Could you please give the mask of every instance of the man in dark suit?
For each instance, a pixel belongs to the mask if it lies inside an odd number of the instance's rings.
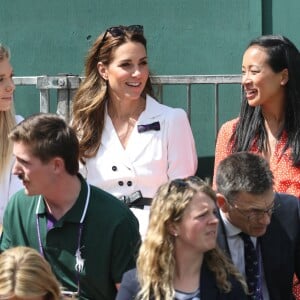
[[[218,236],[218,244],[229,256],[235,265],[246,278],[251,294],[250,299],[277,300],[286,300],[293,299],[292,287],[294,272],[300,279],[300,211],[298,198],[290,195],[275,193],[273,189],[273,175],[266,160],[259,155],[243,152],[233,154],[224,159],[218,167],[216,175],[217,197],[220,222]],[[244,234],[249,237],[254,250],[255,257],[249,272],[247,260],[254,257],[248,253],[249,243],[242,238]],[[256,285],[252,290],[251,284]]]

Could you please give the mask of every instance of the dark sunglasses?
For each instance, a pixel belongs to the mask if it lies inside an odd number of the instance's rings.
[[[196,176],[190,176],[183,179],[175,179],[170,182],[168,190],[168,194],[174,188],[176,188],[177,192],[183,192],[190,186],[189,183],[200,184],[205,185],[203,184],[207,184],[202,179]]]
[[[114,37],[116,37],[124,35],[126,31],[140,34],[143,34],[143,26],[141,25],[134,25],[124,26],[120,25],[120,26],[111,27],[107,29],[103,37],[102,41],[105,41],[105,39],[108,33],[109,33]]]
[[[183,179],[176,179],[172,180],[169,184],[168,190],[168,194],[175,188],[177,192],[184,192],[184,191],[188,186],[189,188],[189,184]]]
[[[109,33],[114,37],[116,37],[123,36],[126,32],[130,32],[138,34],[143,34],[143,26],[141,25],[134,25],[124,26],[121,25],[112,27],[106,29],[105,33],[98,47],[97,53],[103,45],[107,36],[108,32]]]

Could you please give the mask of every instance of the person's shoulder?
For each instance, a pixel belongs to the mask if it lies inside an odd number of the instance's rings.
[[[300,212],[299,199],[293,195],[282,193],[276,193],[275,196],[274,211],[272,216],[270,225],[272,225],[267,228],[273,228],[273,225],[277,225],[274,228],[279,224],[288,230],[292,235],[292,232],[298,232],[300,229]]]
[[[299,198],[293,195],[285,193],[276,193],[275,196],[275,206],[278,206],[278,208],[282,207],[293,206],[299,206]]]
[[[91,193],[91,200],[94,201],[98,201],[95,203],[97,203],[102,206],[118,206],[122,207],[123,206],[120,200],[118,199],[113,195],[100,188],[93,185],[90,185]]]
[[[24,118],[20,115],[16,115],[15,117],[17,125],[18,124],[20,123],[20,122],[24,120]]]
[[[181,108],[173,107],[163,104],[158,101],[152,97],[148,95],[147,94],[146,102],[147,100],[147,105],[151,107],[152,110],[154,108],[163,115],[168,116],[187,116],[187,114],[185,110]]]
[[[235,129],[236,126],[238,122],[239,118],[235,118],[230,120],[229,120],[222,124],[222,125],[220,129],[220,130],[231,129]]]
[[[24,200],[23,199],[29,202],[33,201],[34,196],[30,196],[25,194],[24,189],[25,188],[23,188],[19,190],[11,196],[9,203],[11,202],[15,202],[21,204],[21,205],[25,202],[20,200]]]
[[[130,269],[130,270],[124,273],[122,279],[120,287],[117,294],[116,300],[123,300],[134,299],[138,293],[140,289],[139,280],[138,282],[137,275],[137,270],[135,269]]]
[[[133,269],[131,269],[127,271],[123,274],[123,279],[121,279],[125,281],[131,280],[129,281],[133,280],[137,280],[137,269],[135,268]]]
[[[27,214],[29,214],[36,209],[36,204],[39,196],[29,196],[25,194],[24,189],[21,189],[11,196],[11,197],[6,207],[6,211],[10,213],[14,213],[14,212],[19,211],[23,214],[21,215],[24,216]]]

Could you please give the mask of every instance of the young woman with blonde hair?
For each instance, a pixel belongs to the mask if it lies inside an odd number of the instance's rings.
[[[152,203],[148,230],[140,249],[137,261],[137,269],[131,270],[124,274],[118,295],[117,300],[137,299],[141,300],[152,299],[158,300],[167,299],[193,299],[210,300],[247,299],[246,292],[246,285],[239,273],[216,246],[217,229],[218,225],[216,202],[216,195],[210,186],[197,177],[190,177],[186,179],[176,179],[160,187]]]
[[[19,116],[15,116],[13,104],[13,94],[15,87],[12,79],[13,71],[10,61],[10,54],[8,49],[1,44],[0,45],[0,224],[2,224],[3,213],[10,196],[15,192],[22,187],[21,181],[17,179],[17,177],[11,174],[11,169],[13,164],[12,149],[12,143],[8,139],[8,134],[17,123],[23,119]]]
[[[12,299],[17,300],[27,299],[36,300],[57,300],[62,299],[60,286],[53,273],[49,264],[37,251],[32,248],[26,247],[16,247],[4,251],[0,256],[0,299]]]

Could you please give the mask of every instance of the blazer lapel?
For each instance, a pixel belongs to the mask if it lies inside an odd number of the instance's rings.
[[[217,216],[219,220],[219,223],[217,235],[217,243],[220,248],[227,254],[230,259],[231,257],[231,255],[227,239],[226,235],[225,226],[222,218],[220,214],[220,213],[219,209],[217,212]]]
[[[152,157],[156,150],[149,148],[149,145],[157,146],[156,141],[154,144],[153,141],[161,140],[163,135],[162,133],[164,129],[165,125],[164,124],[164,119],[160,116],[162,116],[162,106],[158,102],[151,98],[152,97],[147,96],[146,103],[146,109],[142,113],[136,123],[135,127],[132,132],[126,149],[126,152],[130,154],[130,160],[133,162],[138,159],[140,155],[145,156],[145,151],[150,151],[149,157]],[[138,125],[147,125],[156,122],[160,122],[160,130],[156,131],[152,130],[142,132],[138,132]]]
[[[218,288],[216,284],[216,280],[213,273],[208,268],[205,262],[203,262],[202,269],[201,268],[200,287],[200,296],[201,300],[205,300],[218,299],[218,295],[219,293]]]
[[[114,159],[119,161],[119,163],[124,164],[126,167],[131,168],[132,166],[130,159],[127,154],[121,143],[109,116],[106,113],[105,120],[104,129],[102,135],[101,142],[101,146],[107,150],[108,151],[109,151],[111,157],[114,157]]]

